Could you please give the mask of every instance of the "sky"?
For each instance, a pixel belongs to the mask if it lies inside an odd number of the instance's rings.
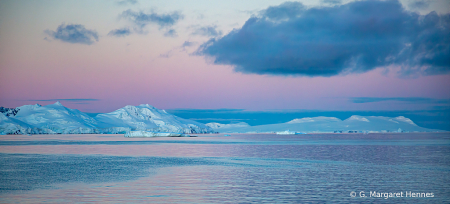
[[[93,113],[110,112],[128,105],[150,104],[160,109],[235,109],[253,111],[288,110],[354,111],[440,111],[448,113],[450,108],[450,2],[446,0],[400,1],[341,1],[337,0],[309,1],[247,0],[205,1],[167,0],[161,1],[123,0],[96,1],[0,0],[0,106],[11,107],[37,103],[44,105],[59,101],[67,107]]]

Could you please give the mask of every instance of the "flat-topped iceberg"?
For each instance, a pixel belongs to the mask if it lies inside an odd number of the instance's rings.
[[[294,131],[285,130],[287,131],[282,131],[276,132],[276,134],[281,135],[294,135],[297,133]]]
[[[300,134],[304,134],[306,133],[292,131],[288,130],[284,131],[275,132],[277,133],[275,134],[282,135],[293,135]]]

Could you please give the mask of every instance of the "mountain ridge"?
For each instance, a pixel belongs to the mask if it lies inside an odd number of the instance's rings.
[[[324,117],[326,116],[313,117],[297,118],[284,123],[271,124],[252,126],[246,126],[228,125],[217,123],[207,123],[206,125],[211,127],[215,131],[223,133],[270,133],[284,131],[288,130],[307,133],[333,133],[338,132],[342,133],[347,132],[359,132],[366,133],[373,132],[371,133],[382,132],[434,132],[442,130],[431,129],[420,127],[411,120],[403,116],[394,117],[374,116],[364,116],[354,115],[344,120],[333,117]]]
[[[161,132],[200,133],[211,133],[212,129],[198,122],[177,117],[168,113],[164,110],[160,110],[147,104],[142,104],[138,106],[131,106],[129,105],[112,112],[99,114],[93,117],[76,109],[71,109],[64,106],[59,102],[44,106],[38,104],[32,105],[26,105],[15,108],[0,108],[1,115],[0,118],[0,134],[82,134],[87,133],[91,134],[108,133],[116,134],[134,130]]]
[[[64,106],[58,102],[44,106],[38,104],[32,105],[26,105],[14,108],[8,108],[0,107],[0,134],[113,134],[124,133],[131,131],[169,132],[180,133],[212,133],[216,132],[229,133],[270,133],[288,130],[308,133],[347,132],[423,132],[441,131],[420,127],[411,120],[403,116],[392,117],[376,116],[364,116],[354,115],[344,120],[338,118],[321,116],[317,117],[312,117],[296,118],[284,123],[251,126],[244,122],[232,124],[222,124],[214,122],[204,124],[192,120],[184,119],[168,113],[164,110],[158,109],[148,104],[143,104],[136,106],[127,105],[109,113],[101,113],[97,114],[93,117],[76,109],[71,109]]]

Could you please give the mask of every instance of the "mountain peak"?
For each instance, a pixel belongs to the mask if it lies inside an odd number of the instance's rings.
[[[128,130],[143,130],[157,132],[172,132],[195,133],[207,133],[212,132],[211,128],[195,121],[179,118],[164,111],[156,108],[148,104],[142,104],[137,106],[128,105],[111,113],[99,114],[94,117],[100,125],[99,128],[127,128]]]
[[[142,104],[138,106],[141,107],[145,107],[154,109],[155,107],[152,106],[148,104]]]
[[[357,115],[353,115],[349,118],[345,120],[349,121],[354,120],[359,121],[370,122],[368,119],[362,116]]]
[[[410,119],[403,116],[399,116],[395,118],[397,121],[405,122],[410,124],[413,125],[417,126],[417,124],[416,124]]]
[[[53,104],[55,105],[62,106],[62,104],[58,101]]]

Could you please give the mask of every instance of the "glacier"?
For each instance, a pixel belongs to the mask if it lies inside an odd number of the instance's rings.
[[[44,106],[38,104],[21,106],[13,109],[0,107],[0,134],[123,134],[130,131],[172,132],[181,133],[212,133],[213,131],[210,127],[198,122],[177,117],[168,113],[164,110],[160,110],[147,104],[143,104],[138,106],[126,106],[110,113],[99,114],[95,117],[91,117],[81,111],[65,107],[59,102]]]
[[[245,126],[227,125],[215,123],[209,123],[212,128],[217,132],[224,133],[269,133],[286,132],[319,133],[367,133],[390,132],[439,132],[440,130],[429,129],[418,126],[411,120],[403,116],[394,117],[370,116],[362,116],[354,115],[344,120],[333,117],[323,117],[325,116],[300,118],[294,119],[285,123],[272,124],[252,126]]]
[[[93,118],[98,122],[98,127],[109,130],[106,132],[116,132],[117,127],[124,128],[128,128],[128,130],[133,130],[157,132],[194,133],[212,133],[212,129],[204,124],[191,120],[181,118],[168,113],[164,110],[160,110],[147,104],[143,104],[138,106],[126,106],[111,113],[99,114]],[[119,130],[118,132],[124,132]]]
[[[184,119],[168,113],[164,110],[158,109],[148,104],[142,104],[138,106],[133,106],[129,105],[109,113],[97,114],[94,118],[78,110],[65,107],[61,103],[57,102],[56,103],[44,106],[38,104],[32,105],[26,105],[15,108],[6,108],[0,107],[0,134],[123,134],[128,133],[130,136],[146,134],[157,136],[161,136],[165,133],[188,134],[217,133],[271,133],[282,132],[288,130],[295,132],[310,133],[331,133],[338,132],[347,133],[362,132],[366,133],[377,132],[434,132],[439,130],[428,129],[419,126],[408,118],[402,116],[394,117],[370,116],[364,116],[354,115],[344,120],[337,118],[324,116],[299,118],[283,123],[252,126],[244,122],[229,124],[222,124],[214,122],[204,124],[192,120]]]

